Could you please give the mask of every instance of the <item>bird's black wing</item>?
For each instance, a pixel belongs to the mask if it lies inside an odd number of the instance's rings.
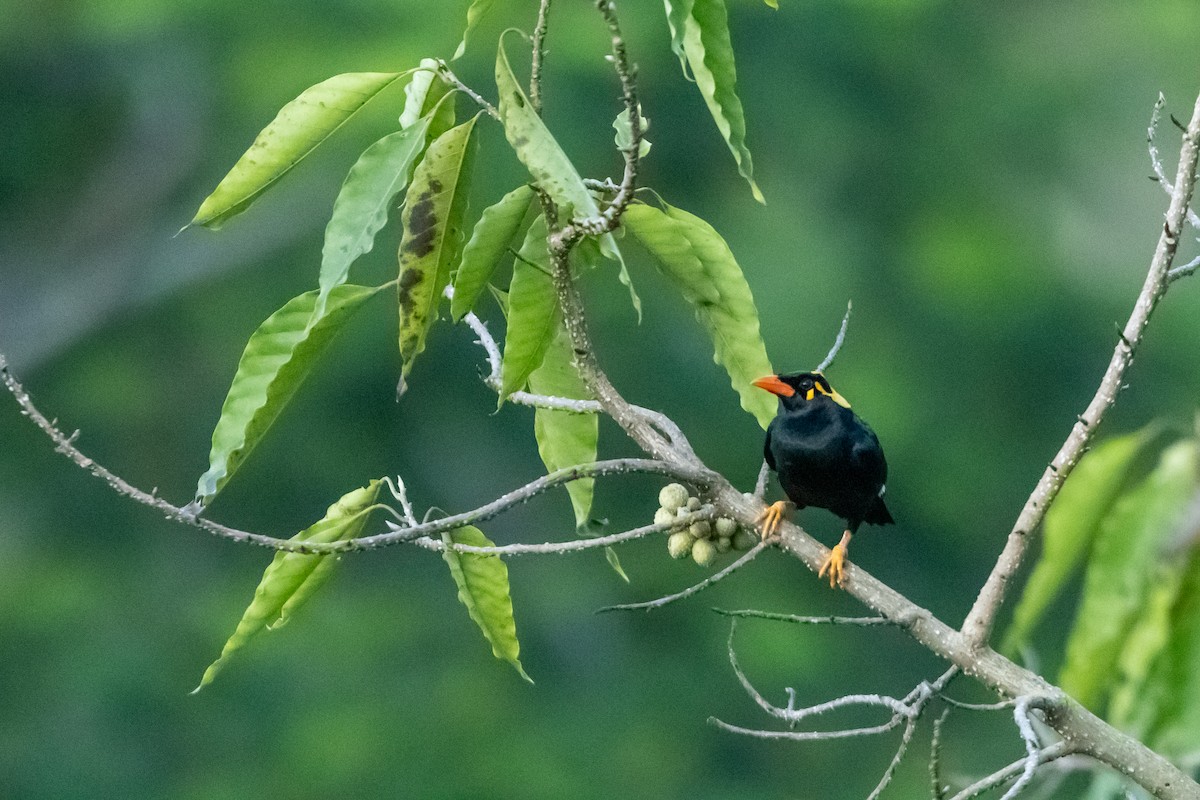
[[[764,458],[771,470],[776,470],[776,465],[772,449],[772,432],[775,426],[776,420],[772,420],[768,427],[764,443]]]
[[[860,421],[860,431],[852,448],[851,455],[862,479],[878,487],[878,494],[874,499],[864,518],[866,522],[879,525],[890,524],[894,521],[883,500],[883,492],[887,477],[887,465],[882,448],[874,432],[864,423]]]

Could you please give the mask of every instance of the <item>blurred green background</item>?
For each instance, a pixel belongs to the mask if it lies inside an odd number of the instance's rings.
[[[695,89],[681,78],[658,2],[628,2],[620,8],[653,130],[643,181],[723,231],[754,288],[770,356],[781,371],[813,367],[828,348],[848,298],[856,313],[831,379],[881,435],[890,463],[889,501],[899,525],[858,536],[854,560],[951,623],[961,621],[1028,492],[1092,393],[1146,270],[1167,201],[1149,175],[1144,133],[1157,92],[1185,119],[1195,98],[1200,17],[1193,2],[797,2],[775,12],[752,0],[728,0],[750,142],[767,207],[753,203]],[[827,744],[758,743],[717,731],[706,718],[770,727],[735,681],[724,650],[729,624],[710,605],[812,614],[857,613],[860,607],[776,553],[691,602],[642,615],[593,615],[597,607],[667,594],[702,578],[700,567],[667,559],[661,539],[621,551],[633,584],[620,583],[597,554],[509,563],[528,686],[488,653],[436,555],[402,548],[353,557],[292,626],[259,639],[203,694],[188,696],[246,605],[269,555],[173,525],[112,493],[58,456],[9,400],[0,397],[0,796],[26,798],[174,797],[681,798],[863,798],[895,750],[895,737]],[[403,94],[386,94],[246,215],[220,233],[177,231],[280,105],[335,72],[403,69],[454,50],[467,2],[90,0],[2,3],[0,20],[0,348],[49,414],[82,431],[81,448],[133,482],[184,503],[205,466],[209,437],[246,336],[285,300],[315,285],[323,225],[346,168],[395,119]],[[393,310],[379,300],[362,314],[210,513],[225,523],[285,536],[311,523],[340,494],[383,474],[402,474],[419,508],[467,509],[540,474],[528,408],[502,409],[477,378],[483,362],[467,331],[439,327],[397,404]],[[630,265],[646,306],[640,328],[612,272],[594,272],[585,288],[602,361],[630,399],[671,413],[710,464],[749,488],[761,459],[761,431],[739,407],[691,314],[641,255]],[[801,630],[750,620],[739,627],[738,650],[747,675],[776,703],[791,686],[804,704],[851,692],[903,693],[943,667],[894,630]],[[619,108],[599,17],[584,2],[558,0],[547,54],[546,117],[585,175],[617,175],[610,123]],[[1200,290],[1186,281],[1162,305],[1106,432],[1128,431],[1157,416],[1186,427],[1195,408]],[[951,717],[944,766],[949,776],[977,775],[1023,754],[1009,717]],[[490,97],[495,36],[508,25],[532,28],[536,2],[505,0],[483,24],[457,71]],[[486,526],[499,542],[571,536],[570,505],[560,492]],[[659,483],[633,478],[599,485],[596,510],[617,530],[650,521]],[[489,121],[472,206],[480,209],[524,178]],[[926,727],[890,796],[926,796]],[[1041,664],[1052,669],[1072,610],[1068,600],[1042,626]],[[385,280],[394,266],[394,230],[358,268],[359,281]],[[815,510],[799,520],[826,542],[837,536],[839,520]],[[603,454],[632,452],[614,425],[602,427]],[[1177,132],[1165,122],[1160,138],[1172,172]],[[960,697],[987,697],[963,680]]]

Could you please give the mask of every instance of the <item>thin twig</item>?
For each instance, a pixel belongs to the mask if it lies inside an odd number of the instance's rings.
[[[872,626],[895,625],[896,623],[883,617],[805,616],[766,612],[754,610],[727,610],[713,607],[712,611],[725,616],[744,618],[757,618],[806,625],[842,625],[867,627]]]
[[[846,311],[834,343],[824,360],[817,367],[815,372],[822,372],[830,367],[843,345],[848,328],[849,323],[852,310],[852,302],[848,301]]]
[[[945,800],[945,792],[948,787],[944,786],[940,772],[940,752],[943,726],[950,712],[950,708],[946,708],[934,723],[932,732],[929,768],[932,800]]]
[[[1015,776],[1023,773],[1026,768],[1027,758],[1022,758],[969,786],[952,796],[951,800],[971,800],[989,790],[1001,785]],[[1076,749],[1068,741],[1059,741],[1037,752],[1037,766],[1046,764],[1074,753]]]
[[[532,52],[529,99],[534,112],[540,116],[542,112],[541,83],[544,55],[544,42],[548,27],[548,17],[552,0],[541,0],[537,20],[532,39]]]
[[[1177,175],[1165,223],[1143,287],[1095,395],[1039,481],[1020,513],[1003,550],[964,623],[961,630],[974,645],[981,647],[987,643],[998,611],[1006,593],[1009,582],[1021,566],[1030,541],[1061,486],[1085,452],[1107,412],[1114,404],[1134,354],[1143,337],[1152,312],[1167,290],[1169,273],[1196,181],[1197,160],[1200,155],[1200,101],[1198,97],[1181,149]]]
[[[511,555],[535,554],[539,555],[562,554],[610,546],[664,532],[699,521],[713,519],[715,513],[711,506],[667,523],[657,523],[610,535],[559,542],[548,542],[540,544],[521,543],[493,546],[477,546],[454,543],[449,546],[455,551],[480,554]],[[414,539],[413,544],[438,552],[444,551],[447,546],[441,539],[426,538]]]
[[[892,780],[898,767],[906,754],[907,750],[917,726],[918,716],[914,715],[908,718],[897,750],[880,780],[873,791],[868,795],[867,800],[877,800]]]
[[[1014,709],[1014,718],[1017,726],[1027,750],[1027,755],[1021,775],[1009,790],[1002,796],[1001,800],[1013,800],[1032,780],[1039,764],[1042,748],[1029,716],[1030,706],[1035,702],[1035,698],[1024,697],[1018,698]]]
[[[760,542],[736,560],[723,569],[700,582],[680,592],[653,600],[639,603],[615,605],[598,609],[598,613],[614,611],[637,610],[652,610],[690,597],[720,581],[747,564],[755,558],[767,547],[775,543],[773,538]]]
[[[1174,185],[1168,180],[1155,140],[1161,112],[1165,104],[1165,96],[1160,92],[1153,109],[1150,123],[1148,128],[1147,141],[1149,154],[1156,181],[1169,196],[1174,193]],[[1200,229],[1200,218],[1193,209],[1189,208],[1187,212],[1189,222],[1195,228]]]
[[[493,118],[499,121],[501,120],[498,110],[478,93],[461,81],[444,60],[437,59],[437,73],[446,81],[465,94],[476,103]]]
[[[1200,256],[1197,256],[1195,259],[1181,266],[1171,269],[1167,274],[1167,279],[1169,283],[1179,279],[1193,274],[1200,266]]]

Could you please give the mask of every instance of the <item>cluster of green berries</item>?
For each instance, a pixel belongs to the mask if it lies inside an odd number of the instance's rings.
[[[714,521],[701,520],[669,529],[667,547],[669,554],[677,560],[690,556],[699,566],[710,566],[719,554],[734,550],[748,550],[759,541],[753,532],[739,527],[733,519],[719,518]],[[679,519],[685,519],[703,507],[699,497],[690,496],[687,488],[680,484],[674,483],[663,487],[659,494],[660,507],[654,517],[655,524],[667,524]]]

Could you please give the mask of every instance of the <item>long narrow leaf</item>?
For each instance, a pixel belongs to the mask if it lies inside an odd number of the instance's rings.
[[[438,75],[438,60],[430,58],[423,58],[418,69],[413,72],[413,77],[405,87],[405,104],[399,119],[402,128],[412,127],[425,118],[429,117],[426,140],[430,141],[437,138],[454,126],[455,111],[451,87]],[[443,101],[450,94],[452,99]]]
[[[740,174],[747,180],[755,200],[761,203],[766,202],[753,177],[752,157],[745,142],[746,134],[744,111],[736,90],[736,71],[724,0],[692,0],[690,12],[683,20],[682,46],[698,87],[720,132],[734,157]]]
[[[715,230],[701,219],[674,207],[666,206],[666,212],[636,202],[626,210],[622,223],[656,259],[664,272],[678,287],[713,340],[715,361],[725,368],[744,408],[765,428],[776,415],[775,399],[750,384],[754,380],[772,371],[761,336],[759,321],[752,294],[739,265],[725,242]]]
[[[508,320],[502,362],[500,404],[512,393],[524,387],[531,373],[540,366],[558,325],[559,313],[554,285],[550,273],[550,260],[546,243],[546,227],[544,218],[539,216],[531,226],[515,262],[508,297]]]
[[[260,132],[251,146],[203,203],[190,224],[215,229],[246,209],[258,197],[310,153],[371,99],[398,79],[404,73],[349,73],[335,76],[311,87],[283,107],[273,121]]]
[[[584,414],[536,407],[534,427],[539,453],[548,472],[581,464],[591,463],[596,460],[598,437],[598,417],[594,414]],[[590,399],[590,395],[574,364],[573,352],[567,330],[559,323],[540,366],[530,374],[528,384],[532,393],[575,399]],[[594,479],[587,478],[566,483],[574,511],[577,528],[584,528],[589,521],[594,491]]]
[[[600,212],[597,202],[585,186],[579,173],[537,113],[533,109],[520,83],[516,80],[506,53],[502,36],[498,47],[495,74],[499,100],[498,109],[508,141],[536,184],[547,193],[558,207],[560,217],[564,220],[597,216]],[[611,234],[604,234],[599,240],[602,253],[608,258],[619,262],[620,257]]]
[[[263,322],[247,342],[213,434],[208,469],[198,481],[196,504],[207,505],[249,455],[306,378],[322,353],[356,310],[376,292],[377,288],[342,284],[330,290],[323,314],[314,317],[319,291],[311,291],[293,299]]]
[[[443,289],[448,282],[451,264],[455,262],[462,246],[469,185],[476,148],[472,134],[477,117],[448,131],[432,143],[415,171],[407,195],[402,217],[404,233],[399,249],[398,301],[400,314],[399,347],[403,360],[403,374],[407,375],[418,355],[424,350],[427,334],[437,316],[437,304]]]
[[[1173,759],[1195,757],[1200,741],[1200,551],[1195,551],[1189,560],[1179,593],[1170,615],[1170,640],[1147,686],[1137,699],[1138,709],[1154,709],[1153,730],[1148,739],[1155,749]]]
[[[680,65],[686,77],[688,72],[688,58],[684,48],[684,39],[692,9],[693,0],[664,0],[664,4],[671,38],[671,48],[680,61]]]
[[[1015,609],[1012,625],[1006,635],[1003,650],[1012,654],[1024,644],[1047,608],[1082,561],[1121,488],[1126,482],[1137,457],[1156,436],[1158,428],[1154,427],[1103,442],[1085,455],[1064,485],[1045,519],[1042,538],[1043,551]]]
[[[411,167],[424,149],[429,120],[426,116],[409,127],[383,137],[365,150],[350,171],[334,204],[332,215],[325,231],[319,282],[323,294],[346,280],[351,266],[356,259],[372,249],[375,236],[387,221],[388,211],[395,197],[406,185]]]
[[[501,200],[484,210],[463,250],[460,265],[455,279],[451,313],[456,322],[471,310],[499,264],[505,256],[512,241],[520,232],[534,194],[529,185],[522,185],[505,195]]]
[[[336,556],[278,551],[265,571],[253,598],[234,631],[225,644],[219,657],[206,670],[194,693],[208,685],[238,650],[265,627],[282,625],[302,602],[310,597],[320,583],[327,579]],[[330,506],[321,520],[293,537],[292,541],[315,543],[331,543],[356,537],[363,529],[378,494],[380,482],[373,480],[366,487],[352,491]]]
[[[1084,593],[1066,649],[1066,660],[1059,677],[1059,685],[1087,707],[1098,710],[1116,682],[1115,664],[1133,623],[1144,611],[1151,579],[1155,575],[1163,544],[1172,533],[1197,485],[1197,462],[1195,442],[1183,440],[1167,449],[1150,476],[1119,497],[1102,524],[1094,546],[1085,579]]]
[[[447,545],[444,557],[458,590],[458,597],[492,648],[495,657],[509,662],[526,681],[533,683],[521,664],[519,657],[520,647],[517,637],[510,592],[507,566],[497,554],[459,553]],[[455,544],[485,547],[494,545],[479,529],[467,526],[443,533],[443,541],[448,545]]]

